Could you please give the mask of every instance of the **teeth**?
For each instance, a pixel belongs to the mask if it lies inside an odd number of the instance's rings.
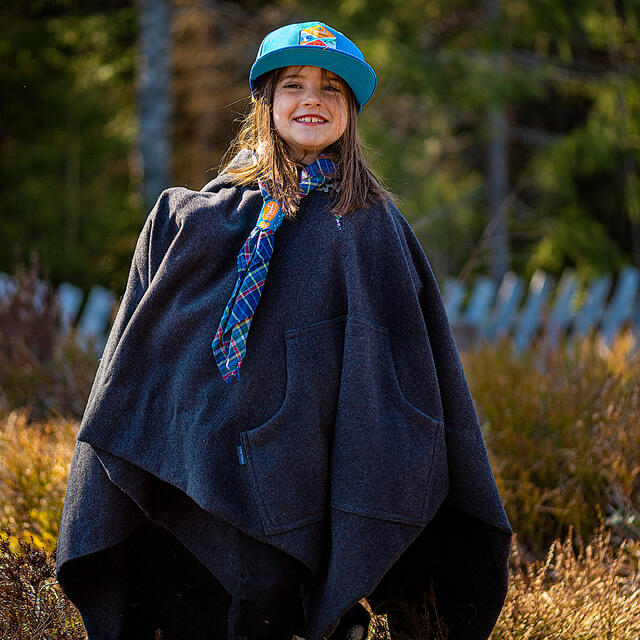
[[[324,119],[315,117],[298,117],[300,118],[296,118],[296,121],[308,123],[315,123],[324,122]]]

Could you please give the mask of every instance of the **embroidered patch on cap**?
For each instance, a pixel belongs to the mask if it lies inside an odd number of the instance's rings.
[[[326,28],[319,24],[300,30],[299,37],[299,44],[302,45],[319,46],[325,48],[336,49],[336,36]]]

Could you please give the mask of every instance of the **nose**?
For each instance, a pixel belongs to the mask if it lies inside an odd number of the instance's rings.
[[[321,94],[320,90],[316,87],[312,86],[308,86],[303,97],[303,105],[319,105],[322,101]]]

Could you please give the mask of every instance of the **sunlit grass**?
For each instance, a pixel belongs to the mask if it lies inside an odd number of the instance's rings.
[[[512,572],[506,603],[492,636],[492,640],[624,640],[637,640],[640,636],[640,576],[638,568],[640,557],[640,542],[627,540],[619,544],[612,544],[610,534],[601,529],[588,546],[575,548],[576,544],[571,535],[562,541],[558,540],[553,543],[545,560],[519,566]],[[512,561],[518,565],[518,552],[515,546]]]
[[[516,355],[508,341],[496,346],[482,345],[464,354],[463,360],[500,490],[508,515],[523,548],[540,557],[555,539],[565,537],[571,527],[586,540],[604,519],[613,529],[618,538],[629,537],[640,538],[640,464],[640,351],[632,353],[629,335],[625,334],[609,348],[599,339],[584,340],[552,350],[543,343],[525,354]]]
[[[0,529],[11,528],[13,538],[31,539],[36,546],[49,551],[53,550],[57,541],[59,524],[78,423],[60,418],[52,418],[46,421],[28,423],[26,411],[14,411],[0,418],[0,501],[2,508],[0,515]]]

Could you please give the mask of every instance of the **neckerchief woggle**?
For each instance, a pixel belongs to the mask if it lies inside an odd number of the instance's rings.
[[[259,187],[263,197],[263,204],[256,224],[243,246],[237,258],[237,280],[232,294],[223,313],[212,347],[216,363],[225,382],[229,385],[234,377],[240,380],[239,370],[246,352],[246,344],[250,326],[263,290],[274,245],[274,235],[284,219],[284,215],[279,202],[271,196],[265,183],[259,180]],[[300,197],[304,197],[317,187],[331,180],[336,171],[336,163],[323,156],[319,156],[315,161],[299,172]]]

